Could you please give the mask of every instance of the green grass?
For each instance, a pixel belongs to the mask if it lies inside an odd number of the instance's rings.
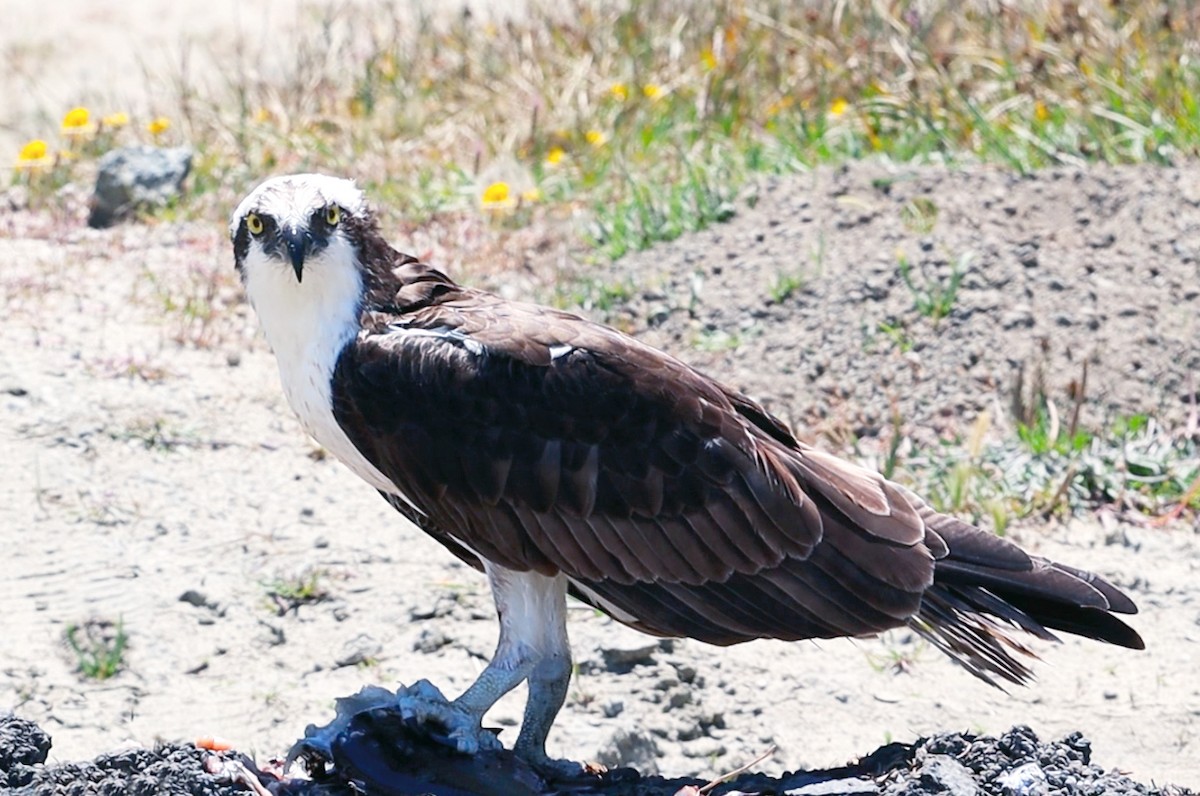
[[[324,583],[326,573],[322,569],[308,568],[292,576],[279,577],[264,585],[270,607],[278,616],[283,616],[290,612],[295,613],[301,606],[319,603],[329,598],[329,592]]]
[[[1143,414],[1118,418],[1099,429],[1052,432],[1042,410],[1034,427],[1018,425],[1016,434],[993,435],[984,443],[987,427],[974,429],[970,439],[944,442],[905,459],[897,455],[900,443],[893,439],[885,460],[897,479],[909,484],[927,497],[933,507],[984,522],[1001,534],[1012,519],[1033,516],[1070,516],[1102,507],[1147,517],[1164,515],[1176,509],[1193,512],[1200,510],[1200,491],[1194,488],[1200,473],[1200,442],[1185,433],[1171,433]]]
[[[951,267],[949,274],[925,271],[919,276],[915,275],[913,267],[907,257],[901,253],[898,258],[898,269],[903,281],[913,297],[915,309],[923,316],[928,318],[936,325],[952,312],[963,276],[969,265],[970,255],[965,253]]]
[[[115,623],[108,621],[92,620],[79,625],[71,624],[65,632],[65,639],[76,659],[77,669],[85,678],[97,680],[106,680],[116,675],[124,666],[124,654],[128,645],[128,637],[124,630],[123,622],[119,620]]]

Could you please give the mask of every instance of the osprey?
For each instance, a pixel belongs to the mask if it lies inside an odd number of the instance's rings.
[[[404,712],[446,725],[458,749],[469,752],[499,743],[479,723],[494,701],[521,682],[528,682],[528,701],[514,751],[545,772],[564,773],[567,765],[546,757],[545,740],[567,692],[571,662],[565,619],[567,593],[644,632],[726,645],[762,638],[793,640],[867,635],[906,625],[982,679],[1023,683],[1032,673],[1015,653],[1031,655],[1013,631],[1053,640],[1055,629],[1131,648],[1144,647],[1137,633],[1112,614],[1137,612],[1128,596],[1092,573],[1028,555],[1010,542],[937,512],[903,486],[798,441],[789,428],[751,399],[632,337],[572,314],[468,288],[385,242],[362,192],[350,181],[309,174],[270,178],[240,203],[229,224],[237,270],[276,357],[286,398],[311,436],[383,495],[398,511],[489,579],[501,625],[497,652],[475,682],[451,703],[433,688],[400,696]]]

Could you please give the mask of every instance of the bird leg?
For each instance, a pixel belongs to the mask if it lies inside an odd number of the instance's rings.
[[[506,692],[523,680],[527,680],[529,692],[520,732],[513,751],[544,774],[555,777],[578,774],[582,768],[574,762],[553,760],[546,755],[545,743],[553,722],[566,698],[572,666],[566,627],[566,580],[563,576],[547,577],[534,572],[514,572],[485,562],[485,567],[493,592],[500,620],[500,636],[495,656],[480,676],[454,704],[480,718]]]
[[[545,743],[555,717],[563,704],[568,690],[572,667],[569,648],[564,646],[561,654],[548,655],[538,663],[528,677],[529,694],[519,735],[514,747],[514,752],[523,758],[542,774],[552,779],[577,776],[582,770],[581,764],[568,760],[557,760],[548,757],[545,751]]]
[[[475,681],[453,702],[425,679],[392,693],[380,687],[367,687],[354,696],[338,700],[336,721],[325,727],[308,727],[305,738],[289,752],[289,761],[313,752],[329,760],[333,741],[357,714],[376,708],[396,709],[404,720],[415,723],[439,725],[445,733],[433,732],[430,736],[468,755],[503,748],[495,734],[482,728],[482,719],[499,698],[523,681],[528,681],[529,693],[521,729],[512,750],[546,778],[559,779],[580,775],[581,764],[548,758],[544,746],[554,720],[566,699],[572,666],[566,627],[566,580],[564,576],[549,577],[532,572],[514,572],[484,562],[500,618],[500,635],[495,655]]]

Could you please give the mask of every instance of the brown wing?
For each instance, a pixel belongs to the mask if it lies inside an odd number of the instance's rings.
[[[510,569],[566,573],[580,596],[643,630],[728,643],[759,637],[798,638],[858,635],[896,626],[916,612],[923,591],[932,583],[934,557],[924,543],[924,523],[906,499],[880,476],[798,445],[784,426],[759,407],[672,358],[621,334],[568,314],[462,291],[399,313],[374,315],[375,327],[342,353],[334,379],[335,413],[358,448],[426,514],[425,522],[489,560]]]

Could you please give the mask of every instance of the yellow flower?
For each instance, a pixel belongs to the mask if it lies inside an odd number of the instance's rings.
[[[90,113],[85,107],[77,107],[68,111],[65,115],[62,122],[62,131],[65,135],[72,136],[80,136],[89,134],[95,130],[95,125],[90,122]]]
[[[483,207],[488,208],[494,208],[507,205],[510,201],[510,188],[507,182],[499,181],[491,184],[484,189],[481,200]]]
[[[1034,103],[1034,112],[1036,119],[1040,122],[1044,122],[1048,120],[1050,116],[1050,113],[1045,103],[1039,100]]]
[[[150,121],[145,128],[153,135],[158,136],[170,128],[171,124],[170,120],[165,117],[159,116]]]
[[[623,83],[615,83],[610,87],[609,91],[610,95],[619,101],[625,101],[628,97],[628,87]]]
[[[539,201],[542,197],[541,190],[535,187],[523,191],[521,195],[522,200],[530,203]]]
[[[263,124],[273,121],[273,113],[265,107],[261,107],[254,113],[254,119],[256,123]]]
[[[551,166],[557,166],[565,159],[566,155],[565,151],[560,147],[554,147],[546,154],[546,163]]]
[[[848,101],[838,96],[830,105],[829,114],[835,118],[843,116],[849,107]]]
[[[21,149],[19,154],[18,159],[22,161],[28,161],[39,160],[46,157],[48,150],[48,146],[45,140],[38,139],[34,139],[25,144]]]
[[[642,89],[643,95],[647,98],[652,100],[660,97],[663,92],[661,87],[652,83],[646,83]]]
[[[717,66],[717,60],[712,48],[705,48],[701,55],[701,62],[705,69],[709,71],[714,70]]]
[[[585,138],[588,143],[596,147],[602,146],[606,143],[607,139],[606,135],[600,131],[595,129],[586,131]]]
[[[117,129],[127,126],[129,122],[129,117],[127,113],[123,112],[116,112],[111,114],[107,115],[102,118],[102,125],[107,128]]]
[[[35,139],[26,143],[19,151],[16,163],[16,169],[34,169],[50,165],[51,161],[47,142],[41,139]]]

